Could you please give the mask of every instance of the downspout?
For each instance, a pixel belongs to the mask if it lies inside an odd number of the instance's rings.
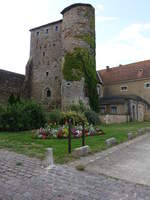
[[[137,99],[136,106],[137,118],[137,122],[139,117],[138,114],[138,101]]]
[[[130,123],[131,119],[131,113],[130,100],[128,98],[128,112],[129,120],[128,120]]]

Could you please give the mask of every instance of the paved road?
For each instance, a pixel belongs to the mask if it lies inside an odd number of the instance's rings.
[[[95,161],[88,164],[87,169],[88,172],[92,172],[96,174],[104,174],[110,176],[129,181],[150,186],[150,134],[141,137],[131,142],[119,146],[107,151],[103,154],[104,153],[100,154],[100,157],[95,160]]]
[[[49,170],[42,168],[41,163],[39,160],[31,158],[11,152],[0,150],[0,200],[150,200],[150,187],[130,182],[109,177],[109,176],[99,174],[99,167],[104,169],[107,164],[105,156],[109,154],[111,158],[111,151],[112,153],[113,159],[116,159],[117,165],[111,161],[113,164],[113,169],[118,169],[114,167],[120,165],[116,158],[118,155],[118,160],[122,160],[120,164],[124,163],[122,158],[120,154],[122,151],[122,155],[127,154],[131,161],[135,154],[137,148],[138,155],[142,155],[146,156],[148,154],[141,154],[140,151],[149,150],[148,143],[150,136],[145,136],[133,142],[126,149],[126,145],[120,146],[120,153],[117,153],[116,147],[109,150],[104,153],[82,159],[77,162],[84,162],[84,164],[87,164],[87,171],[83,172],[79,172],[73,167],[78,163],[76,162],[69,166],[65,165],[61,166],[55,166],[53,169]],[[96,172],[93,173],[93,170],[88,170],[91,168],[96,168]],[[126,151],[128,148],[132,150],[133,148],[133,153]],[[146,161],[146,158],[142,156],[142,161]],[[92,160],[97,159],[96,161],[92,162]],[[138,162],[138,159],[135,161]],[[107,173],[108,167],[106,171]]]

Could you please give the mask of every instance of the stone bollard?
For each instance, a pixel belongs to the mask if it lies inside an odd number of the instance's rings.
[[[150,133],[150,127],[147,127],[146,129],[146,133]]]
[[[76,157],[85,156],[87,156],[90,152],[90,147],[88,146],[82,146],[84,147],[80,147],[73,150],[72,155]]]
[[[117,142],[116,138],[112,137],[113,138],[110,138],[106,140],[107,147],[109,147],[113,146],[117,144]]]
[[[134,138],[134,136],[132,132],[128,132],[130,133],[127,133],[128,140],[130,140]]]
[[[143,128],[142,128],[138,130],[137,133],[139,135],[143,135],[145,133],[145,129]]]
[[[53,149],[51,148],[47,148],[46,150],[46,154],[45,159],[43,163],[43,165],[44,167],[49,168],[53,167],[54,163],[53,156]]]

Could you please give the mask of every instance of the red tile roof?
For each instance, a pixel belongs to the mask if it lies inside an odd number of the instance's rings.
[[[121,82],[125,82],[128,81],[141,79],[146,78],[150,78],[150,60],[146,60],[144,61],[138,62],[130,64],[124,65],[120,65],[120,66],[107,69],[99,70],[98,72],[100,75],[104,84],[113,84]]]

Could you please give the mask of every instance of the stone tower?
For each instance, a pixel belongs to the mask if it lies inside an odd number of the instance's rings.
[[[89,52],[90,56],[94,57],[93,58],[94,64],[95,62],[95,10],[90,4],[86,4],[78,3],[80,4],[75,4],[68,7],[64,9],[61,13],[63,14],[62,29],[62,53],[63,57],[62,64],[64,68],[65,66],[65,59],[67,59],[67,54],[74,62],[71,67],[71,65],[66,67],[66,69],[63,69],[62,86],[62,107],[65,108],[65,107],[73,102],[77,102],[81,99],[85,104],[89,105],[89,99],[86,90],[85,82],[85,78],[82,72],[83,72],[81,68],[83,68],[83,66],[78,66],[83,64],[81,63],[76,63],[75,64],[76,60],[80,60],[79,56],[80,55],[82,54],[80,51],[84,51]],[[68,69],[68,77],[66,73],[66,77],[65,74]],[[79,55],[77,55],[76,54],[79,50]],[[82,75],[79,74],[81,73]]]
[[[62,11],[63,19],[58,21],[54,22],[38,27],[31,29],[31,34],[30,57],[29,61],[26,67],[26,72],[25,85],[28,90],[29,97],[41,103],[46,109],[50,109],[54,107],[60,107],[64,109],[73,102],[77,102],[81,100],[88,105],[89,103],[89,91],[87,91],[87,86],[89,86],[91,75],[94,69],[94,78],[96,77],[95,60],[95,10],[90,4],[86,4],[78,3],[79,4],[74,4],[66,8]]]

